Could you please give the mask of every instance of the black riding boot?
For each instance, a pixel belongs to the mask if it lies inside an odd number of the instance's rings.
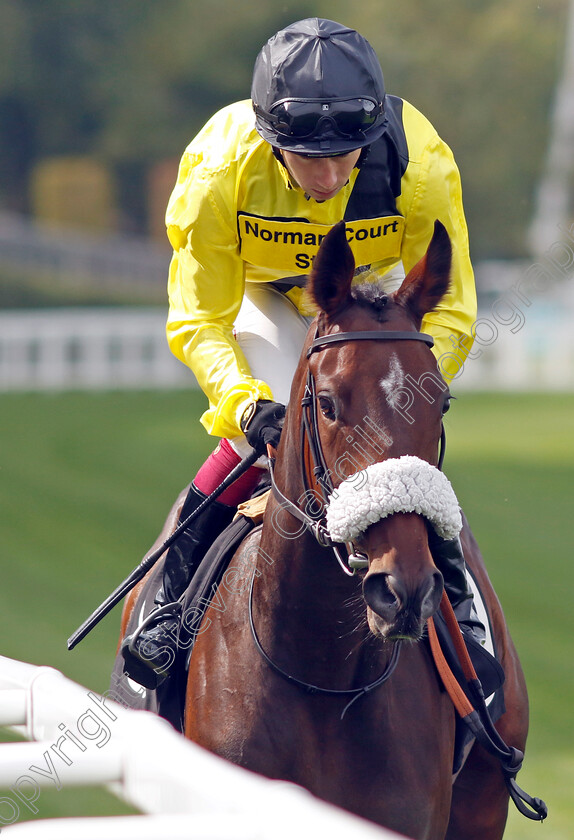
[[[122,642],[121,653],[125,660],[124,671],[128,676],[148,689],[154,689],[163,682],[170,672],[176,659],[179,618],[181,607],[180,599],[198,568],[207,550],[221,532],[231,522],[236,508],[213,501],[190,525],[169,549],[164,564],[162,586],[154,599],[159,608],[153,611],[135,631]],[[185,520],[207,497],[191,483],[178,523]]]
[[[443,575],[445,589],[452,606],[459,625],[470,630],[478,643],[483,644],[486,637],[485,627],[480,620],[474,606],[474,599],[473,594],[469,586],[465,570],[466,568],[461,542],[459,538],[448,540],[440,538],[433,529],[429,527],[429,545],[433,558],[438,569]]]

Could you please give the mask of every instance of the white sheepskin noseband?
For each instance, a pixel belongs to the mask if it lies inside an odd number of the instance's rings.
[[[440,470],[415,456],[402,456],[371,465],[345,479],[332,495],[327,510],[327,526],[332,539],[337,542],[345,542],[355,539],[371,525],[392,514],[400,512],[415,512],[428,519],[440,536],[446,539],[454,539],[459,533],[463,524],[458,502],[449,480]]]

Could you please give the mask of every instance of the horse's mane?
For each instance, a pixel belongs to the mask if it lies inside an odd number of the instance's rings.
[[[361,307],[368,308],[376,321],[383,322],[386,314],[385,309],[389,299],[381,286],[376,283],[363,283],[352,287],[350,292],[352,300]]]

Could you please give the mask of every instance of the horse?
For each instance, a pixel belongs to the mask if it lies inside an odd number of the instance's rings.
[[[182,728],[188,738],[224,758],[267,777],[292,781],[324,800],[416,840],[498,840],[503,836],[510,799],[497,758],[476,741],[470,743],[461,769],[453,773],[456,724],[453,704],[441,685],[426,639],[427,622],[438,610],[444,583],[429,546],[433,524],[425,510],[392,508],[332,544],[325,517],[338,497],[343,520],[364,488],[370,493],[370,471],[411,461],[434,481],[438,473],[444,412],[449,408],[450,394],[420,324],[448,293],[452,249],[447,232],[438,221],[427,252],[395,293],[385,295],[375,286],[353,286],[355,264],[342,222],[331,229],[321,245],[306,287],[318,313],[310,328],[294,378],[279,447],[269,452],[273,483],[262,526],[253,529],[237,549],[196,634],[187,670]],[[462,516],[461,541],[466,561],[485,600],[498,657],[505,672],[504,710],[495,727],[503,740],[524,751],[528,728],[528,702],[524,675],[501,608],[466,518]],[[122,639],[141,614],[144,595],[156,590],[162,563],[127,597],[122,618]],[[186,492],[181,493],[156,544],[173,531]]]

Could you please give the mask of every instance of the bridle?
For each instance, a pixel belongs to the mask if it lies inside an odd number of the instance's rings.
[[[343,571],[351,576],[359,569],[366,567],[366,558],[352,550],[347,556],[343,556],[343,547],[331,540],[325,521],[325,511],[334,488],[324,454],[318,432],[317,397],[315,379],[308,366],[304,395],[302,399],[301,446],[301,459],[306,498],[313,498],[314,504],[306,506],[304,510],[286,497],[276,485],[274,474],[274,459],[269,458],[269,469],[273,494],[280,503],[282,508],[295,517],[314,537],[321,547],[330,547]],[[389,341],[421,341],[431,348],[434,344],[433,338],[425,333],[414,331],[392,331],[375,330],[371,331],[350,331],[321,336],[316,335],[306,352],[307,360],[314,354],[334,345],[352,341],[370,340]],[[310,454],[313,483],[318,490],[319,500],[307,472],[305,461],[306,447]],[[441,427],[441,435],[438,468],[442,468],[445,446],[445,438],[444,427]]]
[[[313,478],[321,496],[321,503],[318,510],[307,512],[286,497],[277,487],[274,476],[274,459],[269,457],[269,469],[273,493],[283,508],[287,510],[308,529],[322,547],[330,547],[344,572],[349,575],[354,575],[356,570],[368,564],[367,558],[354,552],[344,559],[342,552],[342,546],[332,541],[325,523],[325,512],[330,496],[334,489],[324,455],[318,432],[317,402],[314,376],[308,366],[304,395],[302,400],[301,447],[301,462],[306,492],[312,488],[305,466],[305,445],[309,449],[312,465]],[[255,646],[266,663],[273,671],[291,684],[303,689],[308,693],[351,698],[344,708],[340,719],[358,698],[371,692],[389,679],[398,664],[401,645],[400,640],[394,643],[390,659],[382,673],[377,679],[362,687],[353,689],[333,689],[320,687],[298,679],[282,669],[272,660],[263,647],[256,631],[253,613],[253,592],[255,577],[253,573],[250,587],[248,604],[250,628]],[[435,342],[430,335],[414,331],[350,331],[323,336],[315,336],[306,353],[307,360],[312,355],[336,344],[352,341],[369,340],[400,341],[405,340],[423,341],[430,348]],[[441,466],[444,449],[444,429],[441,435],[441,454],[438,461]]]
[[[296,686],[311,695],[335,696],[343,698],[347,697],[351,698],[344,708],[341,714],[341,720],[353,703],[360,697],[368,694],[387,681],[395,670],[399,660],[401,641],[396,641],[393,646],[390,658],[382,673],[377,679],[362,687],[349,689],[334,689],[322,687],[300,680],[282,669],[272,660],[263,647],[256,631],[253,613],[253,591],[256,574],[252,575],[249,594],[249,618],[251,634],[257,650],[270,669],[291,684]]]

